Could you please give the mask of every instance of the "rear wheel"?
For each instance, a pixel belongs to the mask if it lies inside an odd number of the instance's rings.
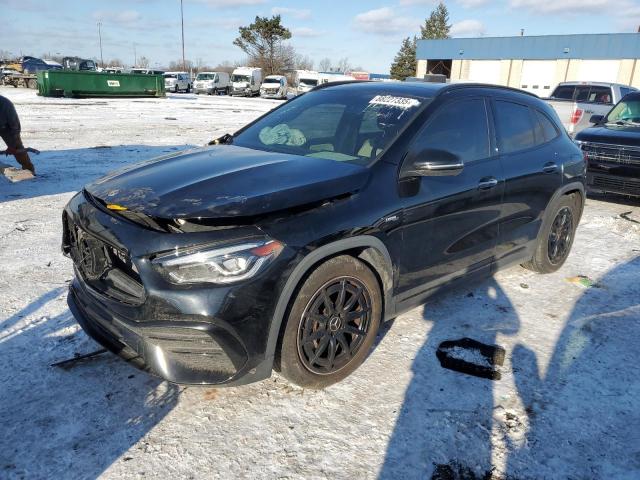
[[[276,366],[287,379],[301,386],[311,388],[324,388],[345,378],[363,362],[371,348],[380,324],[382,313],[382,303],[380,289],[376,277],[364,263],[352,256],[339,256],[325,262],[312,272],[302,286],[290,309],[283,334]]]
[[[535,253],[532,259],[521,266],[539,273],[553,273],[562,267],[569,255],[572,246],[580,215],[581,201],[579,195],[564,195],[549,208],[539,236]]]

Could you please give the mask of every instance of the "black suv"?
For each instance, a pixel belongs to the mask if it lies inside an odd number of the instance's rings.
[[[587,180],[587,185],[590,191],[596,193],[610,193],[640,197],[640,91],[626,95],[606,116],[592,116],[590,121],[596,125],[580,132],[576,137],[576,143],[580,145],[588,161]]]
[[[280,106],[237,132],[218,139],[217,145],[148,161],[99,179],[72,198],[64,212],[63,251],[73,258],[76,274],[68,298],[71,311],[88,334],[115,353],[172,382],[199,384],[240,384],[267,378],[274,367],[292,382],[319,389],[344,378],[364,362],[381,322],[424,302],[433,293],[458,281],[490,275],[499,268],[518,263],[541,273],[556,271],[568,256],[583,207],[585,162],[581,151],[564,132],[553,110],[537,97],[511,89],[478,85],[362,83],[327,84]]]

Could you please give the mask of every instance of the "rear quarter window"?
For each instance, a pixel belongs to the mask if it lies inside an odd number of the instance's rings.
[[[536,143],[539,144],[546,143],[551,141],[558,137],[560,133],[551,119],[545,114],[538,110],[534,110],[535,121],[536,131],[535,129],[536,139]]]

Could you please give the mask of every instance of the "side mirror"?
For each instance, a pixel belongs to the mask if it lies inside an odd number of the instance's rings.
[[[401,177],[430,176],[455,176],[461,173],[464,167],[462,160],[455,154],[448,151],[436,149],[426,149],[416,153],[411,151],[407,156],[402,170]]]
[[[601,123],[604,119],[604,116],[602,115],[592,115],[590,118],[589,122],[593,124],[597,124]]]

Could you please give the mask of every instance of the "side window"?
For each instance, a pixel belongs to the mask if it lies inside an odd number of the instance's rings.
[[[558,137],[559,133],[557,129],[551,120],[547,116],[547,115],[535,109],[536,125],[536,143],[540,144],[543,143],[549,142],[553,140]]]
[[[534,127],[530,113],[529,107],[511,102],[503,101],[495,101],[496,125],[498,133],[501,153],[510,153],[526,149],[535,145],[534,134]]]
[[[302,131],[307,140],[320,139],[334,137],[344,111],[345,106],[337,104],[320,104],[303,111],[299,116],[289,123],[290,128]]]
[[[441,106],[429,120],[425,128],[421,130],[413,148],[419,151],[430,149],[448,151],[457,155],[463,162],[467,162],[490,157],[489,133],[486,107],[484,99],[470,99],[450,102]]]
[[[612,99],[611,88],[602,86],[594,86],[590,89],[588,101],[591,102],[597,103],[612,104]]]
[[[575,87],[573,86],[558,86],[554,91],[552,95],[553,98],[562,99],[572,99],[575,91]]]

